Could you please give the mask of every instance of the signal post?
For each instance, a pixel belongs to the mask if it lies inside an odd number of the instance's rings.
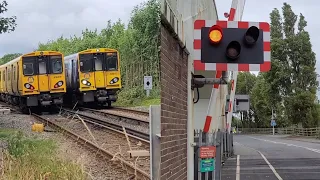
[[[213,111],[216,107],[220,107],[215,102],[220,85],[226,85],[227,76],[226,73],[221,73],[228,71],[234,72],[231,82],[231,90],[230,99],[228,107],[228,113],[225,124],[225,133],[230,134],[233,110],[233,105],[235,94],[237,75],[238,71],[256,71],[265,72],[271,70],[270,37],[270,25],[266,22],[260,22],[240,21],[240,14],[238,17],[239,21],[234,21],[235,12],[238,5],[238,0],[233,0],[232,7],[229,16],[229,21],[197,20],[194,23],[194,42],[193,47],[194,69],[200,71],[216,71],[216,78],[211,78],[201,77],[198,75],[194,75],[193,87],[202,87],[205,81],[205,84],[214,84],[211,95],[206,119],[203,130],[204,135],[209,132],[213,115]],[[223,97],[223,102],[226,102],[226,97]],[[217,120],[212,121],[217,123]]]

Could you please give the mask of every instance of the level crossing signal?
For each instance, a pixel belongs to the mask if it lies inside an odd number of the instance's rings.
[[[270,27],[268,23],[264,22],[226,21],[196,20],[194,24],[194,65],[196,70],[201,70],[199,67],[203,70],[234,71],[268,71],[271,69],[270,52]]]

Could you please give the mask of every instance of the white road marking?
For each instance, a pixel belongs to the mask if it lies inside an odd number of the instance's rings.
[[[279,175],[275,169],[270,163],[267,159],[260,151],[253,148],[249,147],[237,142],[235,142],[235,143],[243,146],[249,149],[251,149],[258,152],[268,165],[274,174],[278,179],[279,180],[283,180],[281,176]]]
[[[236,180],[240,180],[240,155],[237,155],[237,162],[236,175]]]
[[[269,166],[270,168],[278,179],[279,180],[283,180],[280,175],[279,175],[275,169],[270,163],[264,155],[259,151],[258,150],[259,153],[265,161]]]
[[[252,137],[249,136],[250,138],[258,140],[272,143],[277,144],[281,144],[283,145],[296,147],[306,149],[310,151],[315,152],[320,154],[320,150],[318,149],[311,148],[297,145],[293,144],[286,143],[274,141],[263,139]]]

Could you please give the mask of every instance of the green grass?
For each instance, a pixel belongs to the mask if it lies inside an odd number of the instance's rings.
[[[81,180],[86,178],[84,170],[78,165],[61,159],[57,156],[57,149],[58,147],[54,140],[48,140],[32,138],[27,138],[20,132],[12,130],[4,129],[0,129],[0,137],[2,141],[8,141],[8,148],[3,155],[3,162],[4,168],[0,172],[2,175],[0,179],[11,180],[22,179],[20,180],[29,179],[77,179]]]
[[[131,100],[129,104],[128,101],[121,101],[121,100],[116,102],[113,104],[114,106],[131,107],[142,106],[149,107],[151,105],[160,105],[160,99],[158,98],[149,98],[145,99],[137,99],[132,101]]]
[[[7,139],[15,133],[17,133],[17,130],[13,129],[0,129],[0,140],[6,140]]]
[[[160,105],[160,91],[159,89],[155,89],[151,90],[150,95],[149,97],[146,97],[146,92],[140,87],[136,87],[134,88],[126,88],[118,92],[118,98],[116,102],[112,104],[114,105],[112,106],[117,106],[130,107],[141,106]]]

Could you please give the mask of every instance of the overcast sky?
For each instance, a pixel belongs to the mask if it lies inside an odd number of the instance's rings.
[[[87,27],[92,30],[96,28],[99,30],[104,27],[109,19],[115,21],[119,18],[126,22],[128,22],[132,8],[145,0],[117,0],[115,1],[109,0],[43,0],[7,0],[9,10],[6,14],[7,16],[16,15],[18,25],[16,31],[9,34],[0,34],[0,57],[5,54],[18,52],[25,53],[33,50],[37,47],[38,43],[57,38],[62,34],[67,37],[74,34],[79,35],[83,29]],[[307,29],[311,36],[314,51],[315,51],[319,61],[320,53],[319,49],[320,47],[320,36],[316,36],[316,31],[320,29],[320,22],[313,17],[319,10],[320,4],[320,0],[287,0],[296,14],[303,13],[308,23]],[[277,8],[281,9],[284,0],[246,0],[246,4],[242,20],[251,21],[269,21],[269,14],[273,8]],[[219,18],[224,19],[223,13],[229,11],[232,0],[216,0]],[[317,63],[318,70],[320,71],[320,63]]]
[[[8,3],[6,16],[17,15],[17,27],[15,31],[8,34],[0,34],[0,57],[5,54],[18,52],[25,53],[33,50],[37,47],[39,42],[47,42],[47,40],[51,40],[63,35],[67,37],[74,34],[80,35],[82,30],[83,30],[87,27],[93,30],[96,28],[99,30],[105,27],[109,19],[115,21],[119,18],[125,22],[129,20],[131,12],[134,6],[144,2],[144,0],[7,0]]]

